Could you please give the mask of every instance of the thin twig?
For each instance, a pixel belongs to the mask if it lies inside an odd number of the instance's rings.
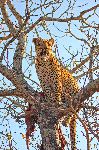
[[[73,108],[72,106],[71,109],[73,112],[77,117],[82,124],[86,132],[87,145],[87,150],[90,150],[90,142],[88,130],[86,126],[82,120]]]
[[[68,18],[64,19],[58,18],[47,17],[43,17],[43,16],[38,19],[35,23],[31,25],[27,31],[26,30],[27,33],[31,31],[34,27],[40,23],[40,21],[45,21],[43,20],[47,21],[51,21],[56,22],[54,21],[61,22],[67,22],[77,20],[82,20],[83,15],[89,12],[98,8],[99,6],[99,4],[97,4],[97,5],[91,8],[81,12],[79,16]]]

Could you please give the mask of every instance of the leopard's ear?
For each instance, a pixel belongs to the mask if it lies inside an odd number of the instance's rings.
[[[54,44],[54,39],[52,38],[48,40],[50,41],[49,42],[51,46]]]
[[[35,45],[36,44],[37,38],[33,38],[33,39],[32,43],[33,41]]]

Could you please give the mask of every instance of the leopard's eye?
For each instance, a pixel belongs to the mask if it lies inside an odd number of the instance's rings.
[[[46,50],[42,50],[40,53],[41,57],[43,55],[46,55]]]

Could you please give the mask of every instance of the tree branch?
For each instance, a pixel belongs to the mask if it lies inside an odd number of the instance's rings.
[[[26,32],[28,33],[29,32],[41,21],[51,21],[64,22],[72,21],[77,20],[82,20],[83,19],[83,15],[89,12],[98,8],[99,6],[99,4],[97,4],[97,5],[91,8],[81,12],[79,16],[68,18],[64,19],[58,18],[47,17],[43,17],[43,16],[38,19],[34,24],[32,24]]]
[[[84,128],[86,133],[87,145],[87,150],[90,150],[90,143],[89,140],[90,142],[89,137],[88,131],[86,126],[82,120],[73,108],[71,106],[71,109],[76,116],[82,124]]]
[[[21,76],[17,75],[15,71],[7,68],[5,65],[1,64],[0,65],[0,73],[13,83],[17,88],[20,88],[21,85],[21,88],[23,84],[22,80],[23,82],[22,78],[22,74]]]
[[[77,107],[82,107],[80,106],[82,102],[83,102],[90,97],[96,92],[99,92],[99,78],[96,79],[89,83],[83,88],[79,91],[79,94],[78,92],[74,98],[73,97],[74,101],[73,99],[74,107],[79,108]]]
[[[99,66],[92,68],[87,70],[89,71],[84,72],[81,74],[77,76],[75,76],[75,80],[76,78],[77,80],[84,76],[84,75],[88,75],[89,73],[93,71],[93,72],[98,69],[99,69]]]
[[[82,60],[80,64],[79,64],[74,68],[71,70],[70,69],[70,73],[73,73],[77,70],[87,62],[88,62],[89,59],[90,61],[90,53],[89,56],[83,60]],[[99,51],[99,45],[92,47],[90,51],[91,51],[91,53],[93,56],[98,55],[99,55],[98,49]],[[89,68],[89,70],[90,70],[90,69]]]
[[[0,64],[0,73],[13,83],[13,85],[18,89],[12,94],[16,94],[14,95],[22,98],[26,98],[24,99],[31,104],[35,105],[34,104],[35,102],[37,105],[40,100],[41,95],[37,92],[23,79],[23,75],[22,74],[20,75],[19,73],[19,76],[16,72],[16,71],[9,69],[5,66],[2,64]]]
[[[18,73],[22,73],[22,62],[23,56],[26,50],[26,36],[23,31],[22,33],[21,31],[21,33],[18,38],[18,42],[15,52],[13,59],[13,69],[17,71]]]
[[[7,4],[9,8],[18,21],[18,22],[21,26],[23,22],[23,20],[22,16],[18,13],[14,7],[14,6],[11,2],[10,0],[7,0]]]
[[[13,89],[9,90],[10,89],[3,89],[5,90],[0,90],[0,97],[5,96],[18,96],[18,97],[22,96],[22,94],[20,95],[19,91],[17,89]]]
[[[4,1],[2,0],[0,2],[0,6],[2,14],[6,24],[7,25],[9,29],[12,34],[16,33],[16,29],[15,29],[13,24],[9,18],[8,14],[5,7],[6,4],[5,0]]]
[[[0,37],[0,43],[5,40],[7,40],[12,37],[12,36],[11,32],[10,34],[3,37]]]
[[[92,128],[89,122],[88,117],[86,113],[85,108],[83,108],[85,117],[87,121],[87,125],[89,129],[89,130],[94,136],[95,138],[96,136],[97,140],[99,140],[99,136],[96,134],[95,133]]]

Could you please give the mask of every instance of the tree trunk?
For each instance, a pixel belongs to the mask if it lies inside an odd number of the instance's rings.
[[[48,109],[49,110],[43,110],[41,114],[40,115],[39,120],[39,124],[41,133],[42,141],[41,149],[39,150],[64,150],[64,146],[63,147],[62,149],[62,145],[64,145],[63,143],[66,143],[63,141],[64,139],[62,135],[60,127],[58,125],[57,119],[52,112]]]

